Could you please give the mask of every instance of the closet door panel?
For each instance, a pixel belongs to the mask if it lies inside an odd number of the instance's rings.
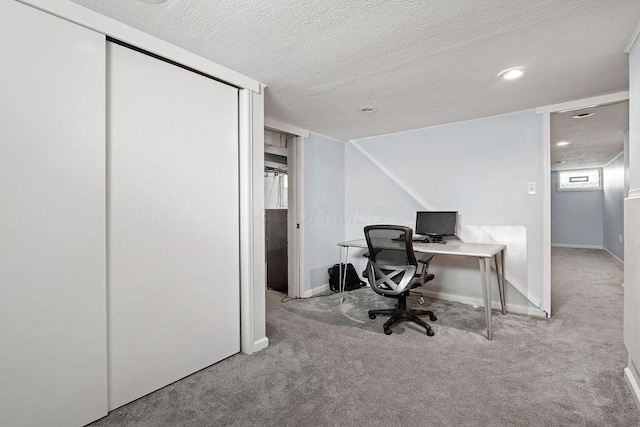
[[[105,154],[105,40],[104,36],[14,1],[0,1],[0,379],[0,426],[80,426],[106,415],[107,404]]]
[[[239,306],[238,94],[237,89],[119,45],[108,43],[108,137],[109,313],[110,408],[118,407],[238,352],[240,348]]]

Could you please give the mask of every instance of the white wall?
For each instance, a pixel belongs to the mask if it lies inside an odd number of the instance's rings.
[[[551,175],[551,238],[552,244],[565,245],[603,247],[603,205],[604,195],[602,190],[586,191],[557,191],[557,172],[553,171]]]
[[[629,104],[629,116],[630,120],[628,133],[629,137],[629,190],[640,189],[640,149],[637,144],[640,144],[640,113],[640,42],[637,41],[629,56],[630,69],[629,76],[629,91],[630,95]]]
[[[346,218],[345,239],[363,238],[363,226],[373,223],[414,224],[416,209],[458,210],[460,225],[516,225],[526,227],[527,241],[527,270],[528,294],[535,300],[542,302],[541,195],[527,195],[527,182],[541,183],[541,118],[532,111],[516,113],[354,141],[389,174],[384,172],[351,143],[346,148]],[[436,280],[431,288],[443,295],[453,294],[481,301],[477,261],[468,260],[458,264],[460,272],[469,271],[469,282],[453,284],[451,280]],[[526,299],[512,289],[507,292],[508,303],[527,306]],[[439,263],[451,264],[449,260],[436,258],[432,265],[436,271]]]
[[[337,243],[344,240],[345,160],[344,143],[325,137],[314,134],[310,134],[309,138],[304,140],[304,186],[305,196],[303,212],[305,235],[305,263],[304,280],[301,286],[301,294],[321,287],[328,284],[328,278],[327,269],[339,261],[339,250]]]
[[[630,66],[629,74],[630,78],[629,86],[630,102],[629,155],[629,196],[625,201],[625,244],[624,248],[627,259],[625,266],[624,325],[624,342],[629,354],[629,365],[625,372],[625,377],[640,409],[640,270],[638,262],[640,255],[640,227],[637,219],[640,215],[640,42],[637,41],[630,52],[629,60]]]
[[[624,232],[624,216],[623,211],[624,207],[625,187],[625,164],[624,160],[625,156],[622,152],[618,157],[603,169],[603,246],[620,260],[624,261],[624,252],[623,243],[620,239]]]

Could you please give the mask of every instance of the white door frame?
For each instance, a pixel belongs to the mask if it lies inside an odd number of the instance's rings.
[[[551,139],[551,128],[550,117],[551,113],[572,111],[624,101],[629,99],[629,92],[625,91],[606,95],[566,102],[537,108],[536,113],[542,115],[542,134],[541,143],[542,163],[541,167],[542,173],[542,271],[543,282],[542,299],[543,308],[551,317],[551,194],[551,153],[550,149]]]
[[[303,297],[305,262],[305,255],[304,232],[305,228],[304,219],[304,139],[309,137],[309,131],[269,119],[265,119],[265,128],[275,131],[289,134],[294,136],[293,143],[288,146],[288,182],[289,186],[288,197],[288,222],[287,226],[288,244],[288,296],[294,298]]]

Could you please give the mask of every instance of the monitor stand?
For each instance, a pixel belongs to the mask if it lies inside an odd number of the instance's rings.
[[[442,244],[447,243],[443,240],[444,236],[442,235],[428,235],[429,242],[432,243],[438,243]]]

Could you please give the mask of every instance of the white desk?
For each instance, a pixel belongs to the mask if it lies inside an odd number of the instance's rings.
[[[481,280],[487,327],[487,339],[492,340],[491,309],[491,258],[495,260],[496,272],[502,315],[506,314],[504,287],[504,252],[507,246],[500,244],[466,243],[454,239],[448,240],[446,244],[413,242],[414,252],[456,256],[474,257],[478,258],[481,276]],[[338,243],[340,250],[340,260],[346,265],[348,261],[348,252],[350,247],[367,249],[367,244],[365,238]],[[345,278],[341,271],[340,292],[342,304],[344,297],[344,288]],[[343,248],[345,252],[343,258]]]

